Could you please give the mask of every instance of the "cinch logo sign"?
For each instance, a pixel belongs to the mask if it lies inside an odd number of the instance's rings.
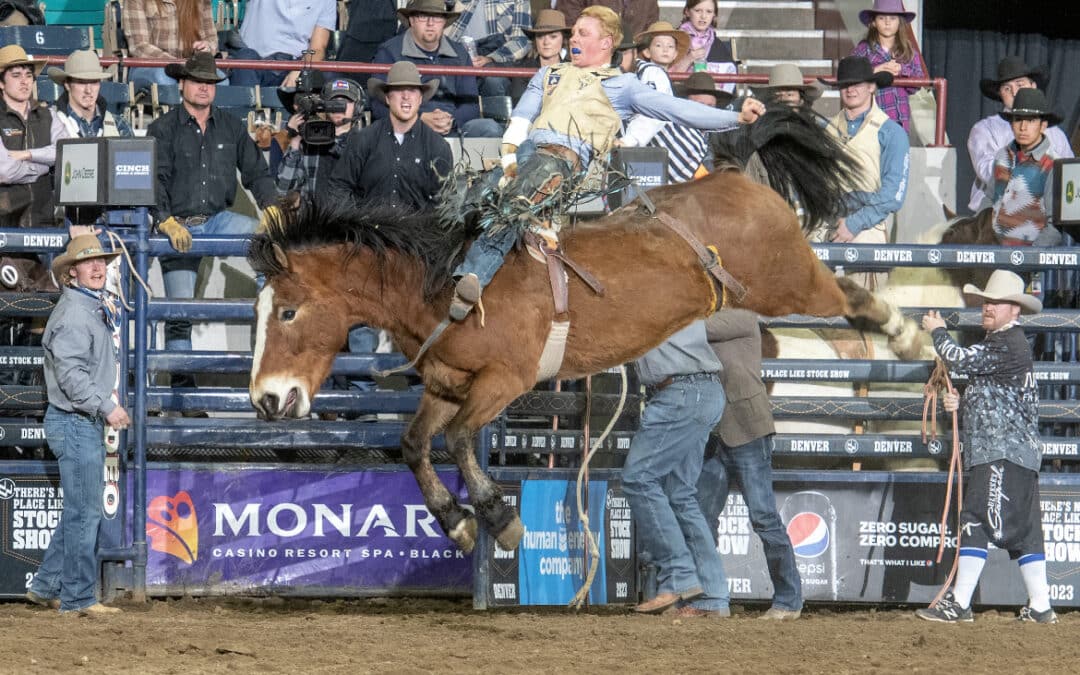
[[[163,495],[156,497],[148,504],[147,513],[146,534],[152,550],[173,556],[188,564],[194,563],[198,557],[198,524],[196,511],[190,495],[185,491],[180,491],[171,497]]]

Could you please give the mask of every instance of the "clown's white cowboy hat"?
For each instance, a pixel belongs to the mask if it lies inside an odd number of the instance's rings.
[[[1040,300],[1030,295],[1024,293],[1025,285],[1023,279],[1015,273],[1005,270],[995,270],[988,281],[984,290],[972,284],[964,284],[963,293],[973,299],[977,299],[980,304],[985,301],[1002,302],[1010,302],[1021,306],[1021,314],[1034,314],[1042,311],[1042,304]]]
[[[370,78],[368,82],[369,92],[372,98],[383,101],[389,89],[396,87],[415,87],[421,89],[423,103],[429,101],[434,95],[438,89],[440,82],[439,78],[433,78],[424,83],[422,79],[416,65],[409,61],[398,61],[390,68],[385,82],[377,77]]]
[[[88,234],[77,236],[70,240],[64,253],[57,257],[52,264],[52,271],[58,285],[63,286],[69,281],[69,271],[72,265],[82,261],[97,258],[106,258],[110,260],[120,255],[120,251],[108,252],[104,250],[96,235]]]
[[[49,77],[56,83],[62,85],[69,79],[82,80],[111,80],[117,70],[115,65],[106,70],[102,68],[97,53],[91,50],[78,50],[71,53],[67,59],[62,69],[53,67],[49,71]]]
[[[12,44],[0,48],[0,72],[10,67],[22,65],[28,66],[32,68],[35,76],[37,76],[45,66],[47,62],[31,59],[27,54],[25,50],[21,46]]]

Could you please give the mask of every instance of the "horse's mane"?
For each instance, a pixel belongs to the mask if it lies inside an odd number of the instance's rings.
[[[823,223],[833,223],[851,207],[850,186],[858,183],[857,178],[862,169],[856,158],[846,152],[842,143],[822,128],[819,117],[814,111],[783,105],[771,106],[754,124],[741,126],[730,132],[717,135],[717,142],[710,144],[717,163],[737,161],[744,168],[755,152],[768,176],[769,186],[786,199],[797,198],[806,215],[804,227],[808,232]]]
[[[341,204],[319,197],[313,199],[305,197],[297,209],[282,209],[280,216],[273,219],[264,233],[253,236],[248,251],[247,258],[253,269],[269,279],[286,271],[275,256],[274,245],[278,246],[285,252],[345,244],[344,264],[363,249],[371,250],[381,262],[389,251],[400,252],[421,262],[424,269],[424,296],[429,299],[445,288],[466,244],[473,235],[465,227],[449,228],[439,225],[433,214],[411,210],[378,202]]]

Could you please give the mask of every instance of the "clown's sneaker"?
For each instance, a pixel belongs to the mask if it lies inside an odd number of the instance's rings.
[[[1021,609],[1017,620],[1021,622],[1032,622],[1042,624],[1054,624],[1058,622],[1058,618],[1052,607],[1046,610],[1041,612],[1033,610],[1030,606],[1026,606]]]
[[[951,590],[933,606],[915,611],[916,616],[924,620],[947,623],[973,622],[973,617],[970,607],[966,608],[961,607],[955,600]]]

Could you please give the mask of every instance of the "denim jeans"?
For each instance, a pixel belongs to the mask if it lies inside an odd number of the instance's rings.
[[[97,603],[95,589],[99,570],[96,552],[99,526],[102,518],[102,503],[104,460],[104,421],[49,406],[44,419],[45,434],[51,450],[58,461],[63,498],[63,511],[41,565],[31,585],[31,590],[39,596],[50,599],[60,597],[62,610],[78,610]]]
[[[235,68],[229,71],[230,82],[234,86],[249,86],[276,87],[280,86],[292,67],[283,71],[253,70]],[[230,58],[243,60],[280,61],[296,61],[295,57],[287,53],[281,52],[276,52],[266,56],[262,56],[252,49],[248,48],[230,50]]]
[[[785,610],[800,610],[803,604],[801,579],[797,567],[791,542],[777,509],[772,482],[771,466],[773,439],[770,435],[733,448],[725,445],[716,438],[716,451],[705,459],[697,485],[698,502],[715,538],[717,534],[717,521],[727,502],[731,481],[737,482],[747,506],[752,527],[761,540],[769,572],[774,588],[773,607]]]
[[[463,137],[470,138],[501,138],[505,131],[505,127],[496,120],[488,118],[475,118],[461,125],[461,133]]]
[[[632,510],[639,542],[644,555],[656,565],[660,593],[681,593],[700,587],[705,594],[691,603],[695,608],[712,611],[726,609],[729,604],[729,592],[721,560],[710,527],[700,509],[695,495],[708,435],[721,417],[725,401],[724,390],[718,378],[712,375],[699,374],[680,377],[656,394],[646,405],[623,469],[623,489]]]
[[[504,262],[504,258],[514,245],[517,237],[517,229],[513,227],[502,227],[496,231],[486,230],[470,245],[465,257],[453,272],[453,276],[457,278],[469,273],[477,274],[481,288],[485,288],[491,281]]]
[[[193,298],[196,286],[197,274],[201,261],[199,257],[160,257],[166,298]],[[257,221],[250,217],[230,211],[223,211],[214,215],[201,225],[193,225],[188,227],[193,239],[203,235],[232,235],[253,233],[257,225]],[[190,321],[179,320],[165,322],[165,348],[169,351],[188,351],[192,350],[191,335],[192,327]],[[174,373],[172,380],[173,387],[194,387],[194,380],[189,375]]]

